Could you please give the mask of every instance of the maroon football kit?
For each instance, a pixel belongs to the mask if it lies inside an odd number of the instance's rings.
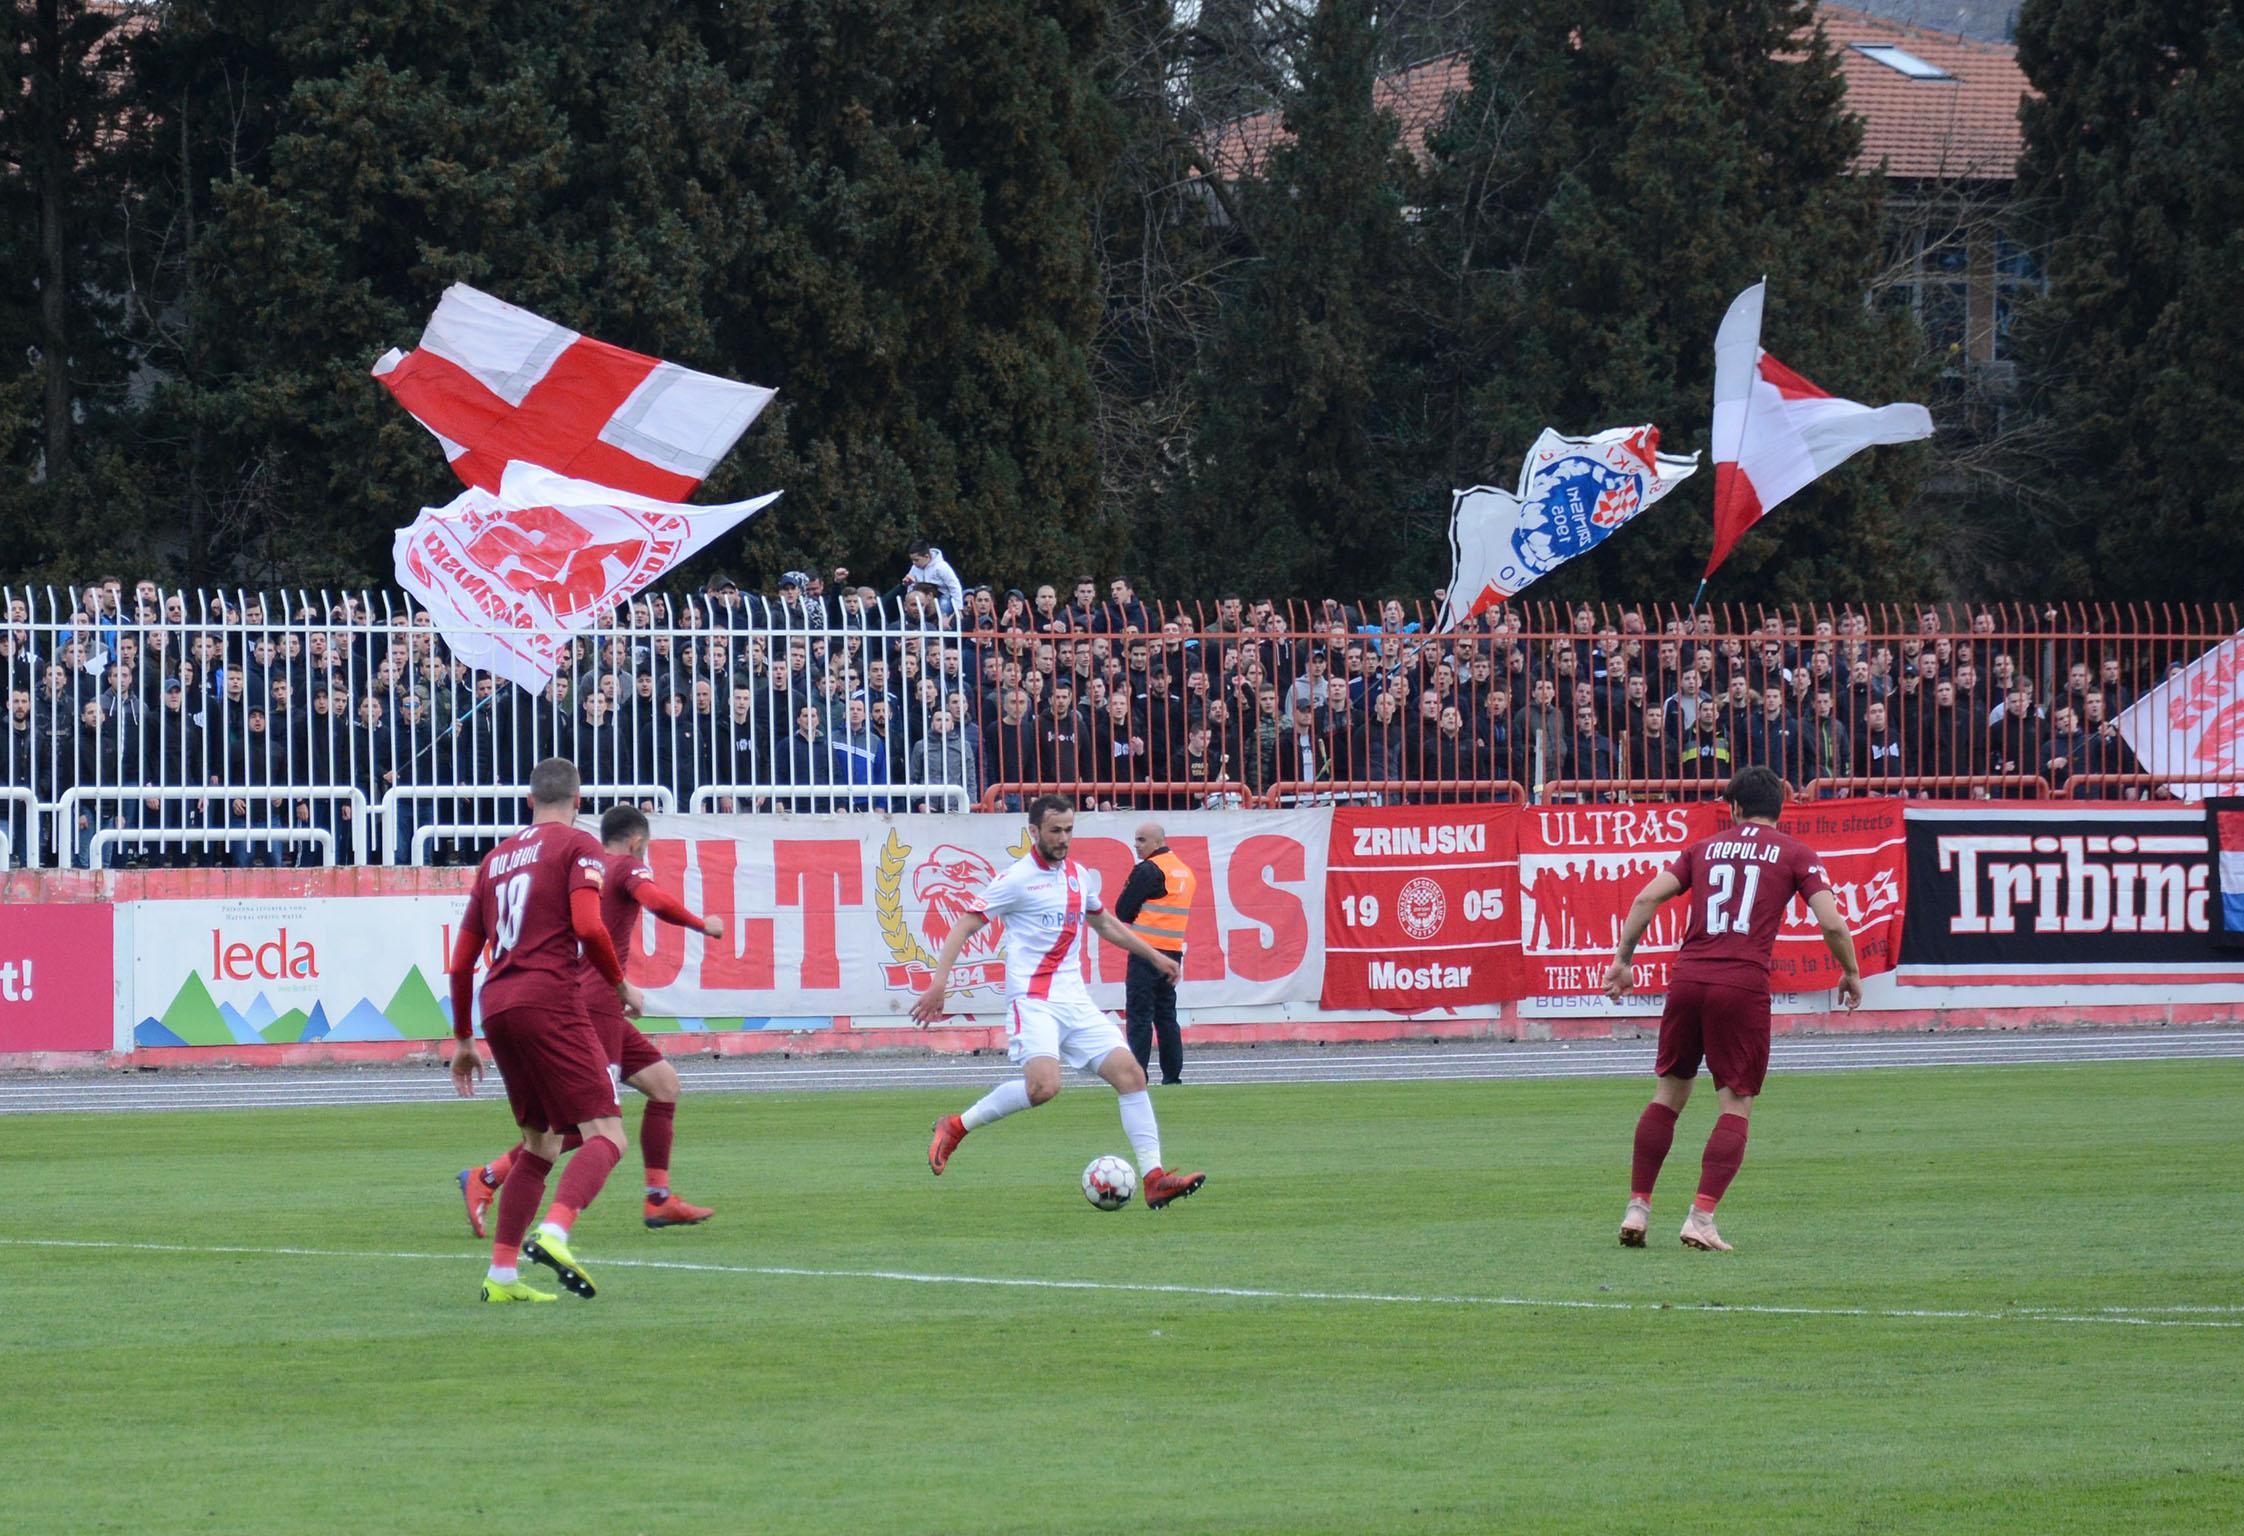
[[[620,976],[611,945],[597,944],[578,919],[578,892],[596,899],[605,884],[605,853],[595,838],[570,824],[535,823],[501,842],[480,866],[462,923],[461,947],[471,958],[466,968],[454,957],[455,1034],[464,1037],[468,1019],[460,1000],[472,981],[472,944],[489,948],[481,997],[484,1035],[502,1077],[518,1124],[532,1130],[564,1130],[621,1112],[606,1052],[584,1005],[585,972],[605,970]]]
[[[1733,825],[1685,849],[1668,868],[1689,896],[1690,910],[1685,940],[1672,967],[1661,1024],[1657,1071],[1660,1076],[1695,1077],[1702,1056],[1718,1086],[1746,1096],[1759,1094],[1767,1071],[1770,1036],[1769,964],[1784,912],[1795,896],[1805,899],[1830,888],[1824,870],[1812,848],[1773,827],[1751,822]]]

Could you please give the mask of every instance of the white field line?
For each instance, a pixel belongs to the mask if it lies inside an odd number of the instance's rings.
[[[670,1260],[601,1259],[598,1267],[766,1277],[869,1281],[916,1285],[1183,1296],[1287,1302],[1641,1313],[1674,1312],[1817,1319],[1920,1320],[2039,1324],[2075,1324],[2244,1330],[2244,1322],[2155,1315],[2195,1309],[2155,1307],[2088,1310],[1824,1307],[1696,1302],[1611,1301],[1460,1294],[1298,1290],[1253,1287],[977,1276],[892,1270],[730,1265]],[[208,1256],[282,1257],[356,1261],[442,1262],[468,1270],[472,1263],[460,1255],[402,1251],[347,1251],[288,1246],[203,1245],[0,1237],[0,1247]]]

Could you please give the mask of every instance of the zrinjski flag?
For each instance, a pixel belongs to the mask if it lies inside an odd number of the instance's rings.
[[[371,372],[436,437],[463,483],[495,493],[510,460],[635,494],[674,501],[690,495],[774,395],[771,390],[705,374],[581,335],[468,286],[455,284],[445,292],[415,351],[388,351]]]
[[[1762,350],[1759,345],[1766,281],[1746,289],[1731,304],[1717,335],[1712,447],[1715,464],[1714,545],[1705,574],[1710,577],[1745,531],[1784,500],[1867,446],[1922,440],[1935,431],[1928,410],[1919,404],[1897,404],[1875,407],[1833,397]]]

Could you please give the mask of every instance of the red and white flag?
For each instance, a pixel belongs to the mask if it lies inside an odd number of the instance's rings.
[[[2168,785],[2177,799],[2194,800],[2244,791],[2244,634],[2213,648],[2145,694],[2116,718],[2115,724],[2144,772],[2155,775],[2190,776],[2196,781]]]
[[[1710,577],[1746,530],[1783,501],[1863,448],[1930,438],[1935,429],[1928,409],[1918,404],[1892,404],[1876,407],[1833,397],[1762,350],[1759,345],[1766,281],[1750,286],[1733,301],[1717,333],[1712,445],[1715,464],[1714,544],[1705,575]]]
[[[780,493],[724,505],[686,506],[578,480],[518,461],[509,464],[496,491],[472,486],[444,508],[424,508],[412,525],[397,534],[393,548],[398,582],[425,607],[457,658],[534,691],[550,684],[573,639],[670,568],[773,501]]]
[[[414,351],[391,350],[375,363],[371,373],[435,436],[462,482],[495,493],[508,463],[515,460],[633,494],[677,501],[692,493],[772,397],[772,390],[712,376],[589,338],[463,284],[447,289]]]

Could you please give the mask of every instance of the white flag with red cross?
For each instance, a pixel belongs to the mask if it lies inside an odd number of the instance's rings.
[[[2244,633],[2212,649],[2139,698],[2114,721],[2143,772],[2186,779],[2168,786],[2179,799],[2194,800],[2244,790]]]
[[[472,486],[444,508],[424,508],[413,524],[397,534],[393,548],[398,582],[425,608],[457,658],[534,691],[551,683],[573,640],[653,580],[777,498],[778,492],[730,505],[686,506],[565,477],[517,460],[508,466],[496,492]]]
[[[526,462],[572,478],[673,501],[691,494],[772,398],[771,390],[706,374],[593,339],[463,284],[447,289],[413,352],[387,352],[371,369],[375,378],[436,437],[463,483],[496,492],[508,462]]]
[[[1712,450],[1715,465],[1713,549],[1705,573],[1709,579],[1745,531],[1779,504],[1865,447],[1930,438],[1935,428],[1927,408],[1907,403],[1874,407],[1832,396],[1760,348],[1766,281],[1749,287],[1733,301],[1716,335]]]

